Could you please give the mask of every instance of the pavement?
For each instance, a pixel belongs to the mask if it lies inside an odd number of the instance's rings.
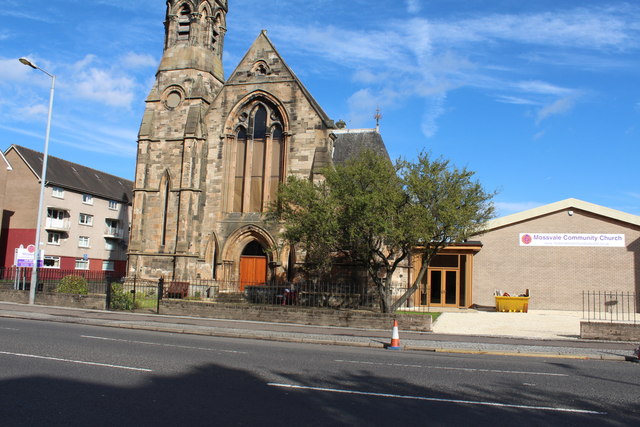
[[[433,326],[433,332],[404,332],[399,324],[401,347],[405,350],[451,353],[478,354],[556,358],[589,359],[639,362],[634,353],[640,343],[596,340],[583,340],[579,338],[582,312],[533,310],[528,313],[504,313],[470,310],[443,312]],[[332,327],[232,320],[81,309],[0,302],[0,318],[12,318],[164,332],[291,342],[378,348],[384,348],[389,344],[391,336],[391,324],[389,330]]]

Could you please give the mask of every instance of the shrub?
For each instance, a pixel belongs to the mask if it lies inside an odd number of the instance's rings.
[[[69,275],[62,278],[59,283],[57,289],[57,293],[76,294],[88,295],[88,285],[86,279],[80,276],[73,275]]]
[[[110,306],[111,309],[120,310],[132,310],[134,307],[133,297],[132,294],[125,292],[122,284],[113,283],[111,287]]]

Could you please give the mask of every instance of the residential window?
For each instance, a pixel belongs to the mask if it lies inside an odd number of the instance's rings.
[[[102,270],[105,271],[113,271],[115,270],[114,261],[103,261]]]
[[[47,235],[48,235],[47,240],[48,244],[55,245],[60,245],[60,243],[61,233],[55,232],[48,232]]]
[[[52,229],[64,230],[68,230],[70,225],[69,220],[68,213],[64,210],[53,208],[47,208],[46,227]]]
[[[64,198],[64,189],[59,187],[52,187],[52,196],[58,198]]]
[[[105,239],[105,249],[111,251],[112,251],[117,249],[117,244],[115,240],[109,239]]]
[[[63,220],[65,217],[65,212],[62,210],[57,209],[53,208],[48,208],[47,211],[47,217],[53,220]]]
[[[82,201],[84,204],[88,204],[92,205],[93,203],[93,196],[89,194],[83,194],[82,197]]]
[[[106,230],[106,234],[110,235],[114,235],[114,236],[119,234],[119,230],[118,225],[119,225],[119,221],[115,219],[107,218],[106,220],[105,218]]]
[[[108,208],[112,210],[117,210],[119,205],[117,201],[113,200],[109,200],[108,203]]]
[[[78,246],[84,248],[89,248],[90,246],[90,238],[87,236],[79,236],[79,241]]]
[[[46,268],[55,268],[59,269],[60,267],[60,258],[56,256],[45,256],[44,258],[43,267]]]
[[[79,216],[79,224],[83,225],[92,226],[93,222],[93,215],[86,214],[80,213]]]
[[[89,268],[89,260],[83,259],[76,259],[75,262],[75,269],[78,270],[88,270]]]

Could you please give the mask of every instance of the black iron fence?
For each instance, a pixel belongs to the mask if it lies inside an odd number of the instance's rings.
[[[602,321],[617,322],[640,323],[640,319],[638,297],[635,293],[631,292],[601,291],[583,291],[583,319],[591,321]]]
[[[120,281],[124,275],[110,271],[96,271],[70,270],[39,268],[37,277],[38,285],[37,290],[40,292],[59,292],[61,283],[85,283],[78,288],[70,287],[71,290],[81,290],[76,293],[105,294],[107,284],[116,281]],[[32,272],[32,268],[9,267],[11,268],[0,268],[0,286],[6,289],[10,289],[26,291],[30,289],[30,285]]]
[[[248,283],[208,280],[178,281],[168,280],[148,280],[131,277],[117,283],[113,281],[110,285],[108,306],[113,309],[156,309],[161,299],[178,299],[216,302],[243,305],[251,304],[266,305],[360,309],[375,309],[379,306],[377,296],[370,287],[352,284],[320,283],[300,283],[280,282],[253,284]]]
[[[379,311],[380,307],[379,295],[373,287],[367,284],[343,282],[320,282],[304,281],[296,283],[275,281],[266,283],[253,283],[196,279],[187,281],[163,279],[142,279],[135,277],[124,277],[113,272],[49,269],[38,269],[38,292],[103,295],[108,308],[114,310],[146,310],[159,312],[161,299],[176,299],[213,302],[240,305],[265,305],[291,307],[309,307]],[[9,268],[0,270],[0,288],[23,291],[30,290],[31,268]],[[399,309],[416,312],[427,311],[427,307],[403,307]]]
[[[378,296],[374,289],[366,285],[347,283],[315,283],[311,282],[293,283],[284,282],[262,285],[252,285],[244,286],[243,294],[247,301],[254,304],[262,304],[307,307],[317,307],[341,309],[377,309],[379,305]]]

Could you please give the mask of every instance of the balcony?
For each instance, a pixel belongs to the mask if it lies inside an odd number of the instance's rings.
[[[52,218],[46,218],[45,229],[48,231],[69,232],[70,228],[70,222],[69,218],[60,219]]]
[[[122,240],[126,238],[125,230],[121,228],[107,227],[106,226],[104,233],[104,237],[106,238]]]

